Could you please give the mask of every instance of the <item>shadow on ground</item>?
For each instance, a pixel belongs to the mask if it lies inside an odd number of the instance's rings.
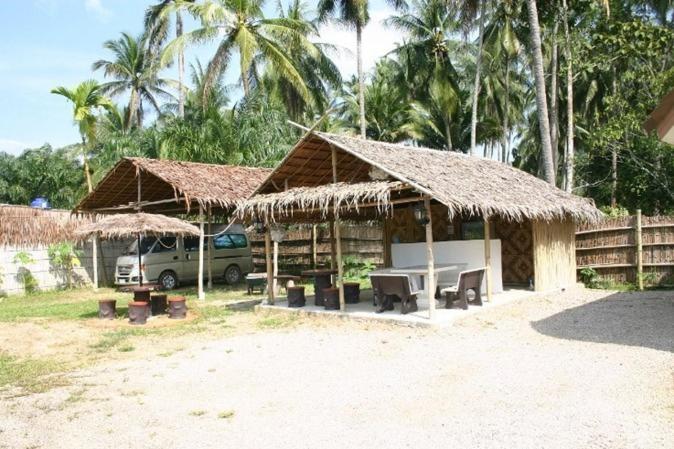
[[[674,291],[651,291],[649,292],[629,292],[611,293],[601,299],[572,308],[531,323],[533,328],[544,335],[563,339],[644,347],[664,351],[674,352]]]

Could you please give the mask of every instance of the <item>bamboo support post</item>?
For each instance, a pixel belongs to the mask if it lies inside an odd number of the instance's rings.
[[[436,303],[435,298],[435,283],[434,262],[433,243],[432,220],[430,202],[430,198],[426,197],[424,200],[425,211],[429,222],[425,226],[426,241],[427,263],[428,273],[426,281],[427,292],[429,304],[429,320],[434,320],[435,316]]]
[[[211,291],[213,287],[212,268],[212,257],[211,242],[213,238],[212,227],[212,209],[210,203],[208,206],[208,229],[207,227],[209,238],[208,236],[207,255],[207,273],[208,279],[207,288]]]
[[[198,284],[198,300],[205,300],[205,296],[203,283],[204,267],[204,219],[203,206],[199,205],[199,227],[200,231],[199,240],[199,247],[198,274],[197,278]]]
[[[99,288],[98,269],[99,258],[98,253],[98,240],[95,236],[92,240],[92,245],[93,268],[93,288],[96,292]]]
[[[274,295],[277,295],[279,291],[277,279],[278,273],[278,263],[279,247],[279,243],[274,240],[273,243],[273,275],[272,284]]]
[[[267,286],[268,304],[273,305],[275,296],[273,290],[271,281],[273,276],[272,264],[271,251],[271,236],[269,227],[267,226],[265,233],[265,254],[266,264],[267,282]]]
[[[643,282],[643,253],[642,230],[642,219],[641,210],[637,208],[636,213],[636,249],[637,278],[638,288],[640,291],[644,289]]]
[[[490,223],[487,217],[484,220],[484,243],[485,263],[486,285],[487,301],[490,302],[492,301],[492,282],[491,259],[491,248],[490,227]]]
[[[336,255],[335,232],[335,221],[331,219],[330,221],[329,219],[330,236],[331,254],[331,268],[335,270],[337,264]]]
[[[335,254],[337,266],[337,272],[338,270],[336,281],[339,292],[339,297],[340,311],[344,312],[346,308],[345,303],[343,280],[343,273],[342,252],[341,241],[340,224],[338,214],[337,202],[335,202],[335,220],[333,224],[334,228],[334,232],[333,245],[336,246],[335,250]],[[331,147],[331,156],[332,162],[333,184],[338,182],[337,175],[337,152],[335,147]]]
[[[312,263],[313,269],[317,269],[317,225],[313,224],[312,227],[311,233],[311,237]]]

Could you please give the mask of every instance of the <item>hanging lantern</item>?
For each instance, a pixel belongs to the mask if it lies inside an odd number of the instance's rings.
[[[418,203],[414,206],[413,211],[414,217],[416,222],[421,225],[426,225],[430,222],[430,218],[429,218],[425,207],[423,203]]]
[[[262,234],[266,232],[266,228],[265,224],[259,217],[255,217],[253,220],[253,226],[255,230],[258,234]]]

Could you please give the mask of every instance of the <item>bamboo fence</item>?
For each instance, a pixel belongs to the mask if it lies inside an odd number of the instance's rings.
[[[578,269],[589,268],[595,269],[603,279],[618,282],[626,282],[665,286],[674,284],[674,216],[641,216],[638,211],[638,215],[607,219],[595,224],[579,226],[576,231],[576,260]]]

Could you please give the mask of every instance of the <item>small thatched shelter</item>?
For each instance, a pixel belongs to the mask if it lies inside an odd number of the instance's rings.
[[[405,146],[319,132],[308,132],[259,187],[253,196],[239,205],[239,215],[250,220],[283,223],[381,219],[384,227],[385,260],[391,265],[391,243],[426,242],[429,267],[433,265],[433,242],[465,239],[467,224],[479,224],[484,237],[484,263],[489,268],[491,255],[489,242],[494,237],[502,241],[501,254],[504,281],[528,282],[535,278],[537,291],[559,288],[575,283],[575,222],[595,221],[602,216],[590,200],[567,193],[527,173],[499,162],[457,153]],[[424,209],[429,220],[425,227],[414,222],[415,210]],[[340,254],[335,254],[333,260],[341,274]],[[334,237],[339,240],[339,226],[335,226]],[[489,295],[491,270],[487,269]],[[434,285],[428,280],[429,297]],[[431,300],[431,314],[435,305]]]
[[[136,213],[134,214],[119,214],[106,216],[97,221],[84,224],[75,230],[75,235],[81,238],[86,238],[95,235],[105,239],[112,239],[133,236],[152,236],[159,237],[167,235],[188,236],[199,236],[199,228],[191,224],[177,218],[156,214]]]

